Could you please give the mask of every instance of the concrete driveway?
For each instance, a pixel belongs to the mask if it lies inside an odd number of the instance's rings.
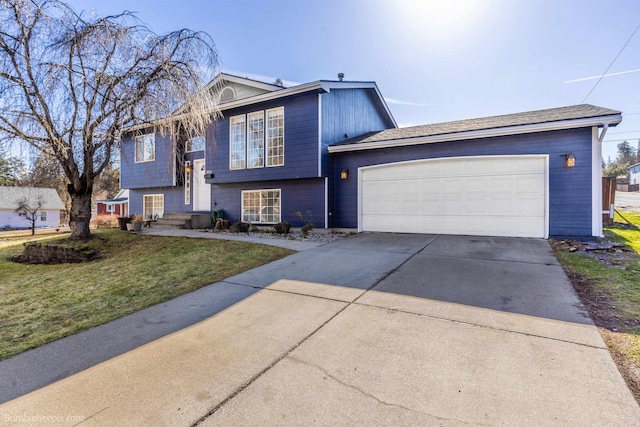
[[[595,328],[585,314],[545,240],[385,234],[363,234],[305,251],[215,284],[216,289],[251,289],[247,297],[203,321],[156,340],[0,406],[2,422],[19,422],[100,425],[364,425],[476,425],[640,425],[640,411]]]

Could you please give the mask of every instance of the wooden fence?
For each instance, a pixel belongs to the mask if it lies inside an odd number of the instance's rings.
[[[602,185],[603,195],[602,197],[603,225],[609,225],[613,223],[613,207],[615,204],[616,180],[612,178],[606,178],[602,177]]]

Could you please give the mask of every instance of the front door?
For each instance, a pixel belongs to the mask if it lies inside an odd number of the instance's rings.
[[[205,160],[203,159],[193,161],[193,198],[194,196],[193,207],[193,211],[204,211],[209,212],[211,209],[211,186],[205,182]]]

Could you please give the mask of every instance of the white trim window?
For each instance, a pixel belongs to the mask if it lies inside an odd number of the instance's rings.
[[[45,211],[41,211],[40,214],[40,221],[45,222],[47,221],[47,212]]]
[[[196,137],[187,141],[186,143],[185,152],[204,151],[205,149],[205,144],[206,142],[205,137]]]
[[[246,164],[245,161],[246,137],[246,129],[245,125],[246,121],[245,115],[230,117],[230,169],[244,169]]]
[[[242,221],[245,222],[271,224],[281,222],[281,189],[267,189],[265,190],[252,190],[242,191]]]
[[[158,218],[162,218],[164,211],[164,194],[151,194],[149,195],[143,195],[143,218],[146,220],[154,220]]]
[[[115,205],[111,203],[107,203],[105,206],[105,212],[110,213],[114,213],[115,211]]]
[[[153,133],[137,136],[134,138],[135,144],[135,162],[137,163],[155,161],[155,134]]]
[[[267,110],[266,114],[267,118],[267,128],[266,147],[267,153],[266,164],[268,167],[273,166],[280,166],[284,165],[284,107],[281,107]]]
[[[230,118],[230,170],[280,166],[284,166],[284,107],[278,107],[269,110],[252,112],[245,115],[234,116]]]
[[[264,112],[262,111],[247,114],[247,168],[255,168],[264,167]]]

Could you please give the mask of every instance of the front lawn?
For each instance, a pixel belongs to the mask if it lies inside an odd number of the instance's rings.
[[[22,243],[34,238],[11,239],[0,243],[0,355],[1,359],[98,325],[170,299],[231,276],[289,255],[293,251],[263,245],[212,239],[195,239],[141,235],[114,230],[97,230],[92,233],[100,239],[93,239],[89,244],[101,250],[102,258],[89,263],[53,265],[24,265],[11,262],[6,259],[23,251]]]
[[[618,214],[614,225],[605,229],[605,243],[602,250],[596,250],[592,247],[582,246],[576,242],[552,242],[555,252],[583,303],[586,307],[599,330],[621,372],[637,400],[640,404],[640,229],[634,227],[640,227],[640,212],[622,212],[622,216],[633,224],[626,224]],[[614,241],[625,245],[609,247]]]

